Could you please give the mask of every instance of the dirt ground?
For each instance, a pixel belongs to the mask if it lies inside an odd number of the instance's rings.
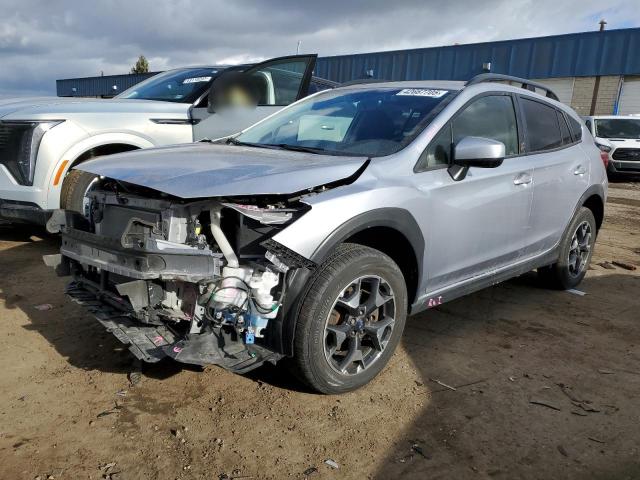
[[[130,354],[91,317],[61,294],[65,282],[42,264],[41,255],[56,252],[58,239],[29,228],[0,227],[0,479],[188,479],[263,478],[267,479],[424,478],[638,479],[640,470],[640,272],[597,265],[614,260],[640,266],[640,183],[622,182],[611,185],[605,225],[599,236],[591,271],[580,287],[586,296],[541,289],[533,273],[444,305],[410,319],[401,346],[386,370],[368,387],[344,396],[321,396],[311,393],[293,379],[285,368],[264,367],[243,378],[216,368],[190,369],[171,363],[143,367],[142,380],[133,387],[127,378],[132,366]],[[328,459],[337,462],[339,470],[324,463]],[[50,311],[35,308],[50,303]]]

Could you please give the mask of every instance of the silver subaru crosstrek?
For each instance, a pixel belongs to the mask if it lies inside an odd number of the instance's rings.
[[[87,308],[141,360],[154,362],[167,357],[190,364],[213,364],[241,373],[288,356],[301,380],[322,393],[343,393],[366,384],[383,369],[400,340],[407,315],[438,306],[460,296],[535,269],[548,287],[569,289],[578,285],[586,273],[603,216],[608,181],[599,150],[578,116],[543,85],[512,77],[485,74],[466,82],[419,81],[349,85],[303,99],[234,136],[222,140],[138,151],[82,163],[81,169],[101,177],[98,186],[90,192],[88,215],[58,210],[47,225],[53,231],[63,231],[61,254],[44,258],[60,274],[73,276],[66,293]]]

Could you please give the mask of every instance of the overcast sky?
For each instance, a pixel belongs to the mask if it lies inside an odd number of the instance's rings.
[[[248,0],[120,0],[102,1],[0,0],[0,96],[55,95],[55,80],[62,78],[127,73],[139,55],[145,54],[153,71],[186,65],[220,63],[239,63],[295,53],[297,41],[302,40],[301,52],[317,53],[322,56],[406,48],[415,48],[558,34],[598,29],[599,18],[605,18],[610,29],[640,26],[639,0],[317,0],[311,1],[265,0],[261,2]]]

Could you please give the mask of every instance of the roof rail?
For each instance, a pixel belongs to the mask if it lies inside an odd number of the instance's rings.
[[[475,76],[464,85],[468,86],[481,83],[499,81],[504,81],[520,83],[522,88],[535,92],[535,88],[541,89],[546,91],[546,97],[559,101],[559,99],[555,92],[548,87],[537,82],[513,76],[501,74],[487,73],[483,73]]]

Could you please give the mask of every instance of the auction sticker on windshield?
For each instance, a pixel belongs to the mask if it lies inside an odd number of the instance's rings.
[[[402,96],[419,96],[435,98],[440,98],[448,92],[447,90],[423,89],[416,89],[411,88],[407,89],[403,89],[395,95]]]
[[[202,77],[199,77],[187,78],[183,80],[183,84],[195,83],[206,82],[210,81],[212,77],[210,76],[206,76]]]

